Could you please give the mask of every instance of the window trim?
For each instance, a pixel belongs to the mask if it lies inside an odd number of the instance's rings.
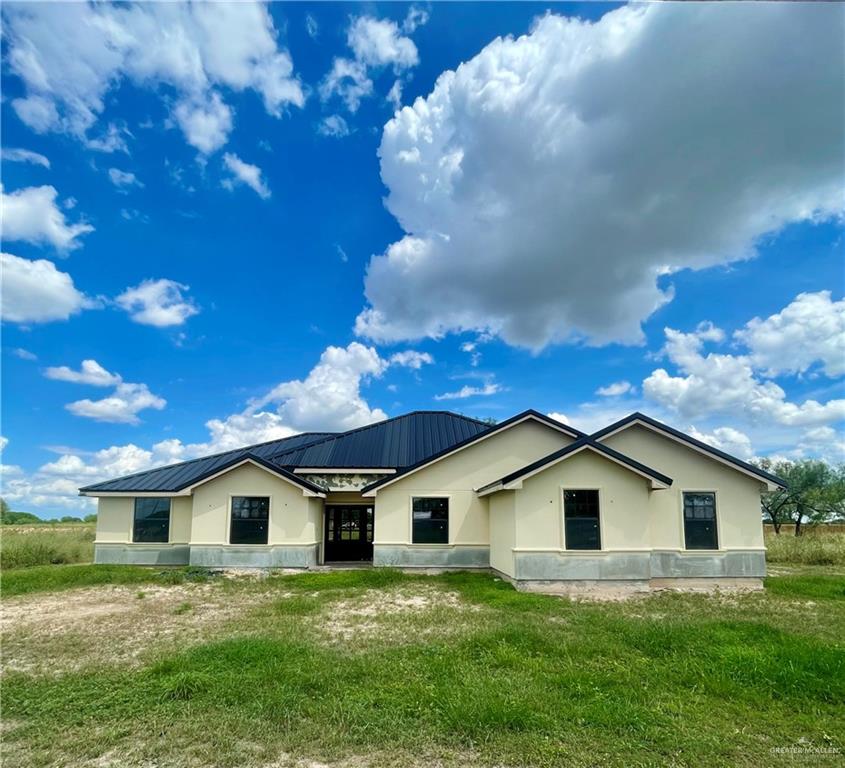
[[[225,542],[227,546],[246,547],[270,547],[273,506],[273,494],[265,492],[239,492],[229,494],[229,499],[227,509],[227,513],[225,537]],[[250,498],[268,498],[267,541],[265,544],[256,544],[234,543],[231,540],[231,528],[233,504],[233,498],[241,498],[245,497]]]
[[[146,545],[162,545],[172,543],[173,501],[172,497],[165,497],[169,500],[168,519],[168,537],[166,542],[144,542],[135,540],[135,508],[138,499],[159,499],[163,497],[159,496],[146,496],[140,495],[132,498],[132,502],[129,531],[129,542],[133,544]]]
[[[448,493],[412,493],[409,497],[408,501],[409,515],[409,526],[408,541],[410,546],[432,548],[437,547],[452,546],[454,542],[452,537],[453,531],[451,523],[452,505],[452,494]],[[415,498],[442,498],[447,499],[448,505],[447,534],[447,541],[444,543],[417,543],[413,541],[413,503]]]
[[[606,551],[606,544],[604,535],[603,524],[604,492],[602,486],[594,486],[561,486],[559,495],[560,507],[559,513],[561,550],[567,554],[586,554]],[[568,549],[566,545],[565,504],[565,491],[595,491],[598,493],[599,511],[598,521],[599,529],[599,541],[600,547],[597,549]]]
[[[714,489],[698,489],[684,488],[679,490],[680,524],[680,550],[684,553],[703,554],[724,551],[721,538],[722,522],[720,515],[719,493]],[[716,549],[688,549],[686,545],[685,522],[685,505],[684,498],[686,494],[712,494],[714,498],[714,506],[716,526]]]

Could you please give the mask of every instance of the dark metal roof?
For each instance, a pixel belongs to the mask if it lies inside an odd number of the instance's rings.
[[[713,455],[744,470],[781,487],[787,488],[786,482],[780,478],[686,434],[639,412],[635,412],[592,434],[593,439],[598,440],[632,423],[639,421],[659,432],[661,431],[702,451]]]
[[[500,484],[506,485],[569,455],[574,453],[586,447],[617,461],[634,470],[651,477],[668,486],[672,484],[673,479],[647,466],[616,450],[595,441],[589,436],[584,436],[569,445],[550,454],[505,476],[501,479],[488,484],[478,490],[482,491]]]
[[[326,438],[273,456],[272,461],[280,466],[310,468],[367,468],[404,469],[489,430],[490,425],[471,418],[444,411],[417,411]]]
[[[298,435],[266,442],[209,456],[154,469],[90,485],[80,489],[81,492],[159,492],[178,491],[247,457],[264,461],[281,450],[299,447],[334,434],[332,433],[304,433]]]
[[[531,417],[556,429],[562,430],[576,438],[586,437],[584,433],[570,426],[559,422],[539,412],[529,409],[493,426],[484,425],[484,429],[458,443],[446,447],[440,451],[424,457],[394,474],[383,478],[372,483],[363,488],[361,492],[367,492],[389,483],[410,472],[453,451],[471,444],[481,437],[500,431],[526,418]]]

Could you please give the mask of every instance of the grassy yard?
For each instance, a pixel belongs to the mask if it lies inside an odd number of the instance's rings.
[[[5,525],[0,528],[0,566],[3,570],[53,564],[90,563],[93,559],[95,532],[94,524],[72,524],[56,523],[37,525]]]
[[[593,603],[519,593],[489,575],[466,573],[419,577],[388,570],[228,578],[194,570],[127,569],[122,584],[81,587],[101,566],[54,566],[51,572],[79,574],[70,585],[60,577],[16,583],[21,571],[3,574],[19,594],[3,597],[3,681],[4,764],[19,766],[299,766],[431,766],[692,765],[697,766],[841,765],[845,754],[845,568],[813,566],[770,578],[765,593],[708,595],[660,594],[620,603]]]

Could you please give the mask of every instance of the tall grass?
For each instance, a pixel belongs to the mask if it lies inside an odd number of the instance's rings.
[[[41,525],[37,526],[3,526],[0,530],[0,568],[5,570],[55,564],[88,563],[93,562],[95,529],[92,525]]]
[[[771,563],[803,565],[830,565],[845,566],[845,533],[832,533],[822,529],[808,529],[802,535],[797,537],[790,533],[782,533],[778,535],[768,531],[766,537],[767,561]]]

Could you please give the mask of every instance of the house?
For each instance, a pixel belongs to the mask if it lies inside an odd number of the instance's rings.
[[[305,433],[87,486],[79,493],[99,499],[95,562],[305,568],[335,563],[370,562],[375,566],[490,569],[521,588],[555,589],[604,581],[642,587],[668,584],[759,584],[766,571],[760,493],[784,485],[778,478],[638,412],[589,435],[531,409],[493,426],[455,413],[418,411],[343,433]]]

